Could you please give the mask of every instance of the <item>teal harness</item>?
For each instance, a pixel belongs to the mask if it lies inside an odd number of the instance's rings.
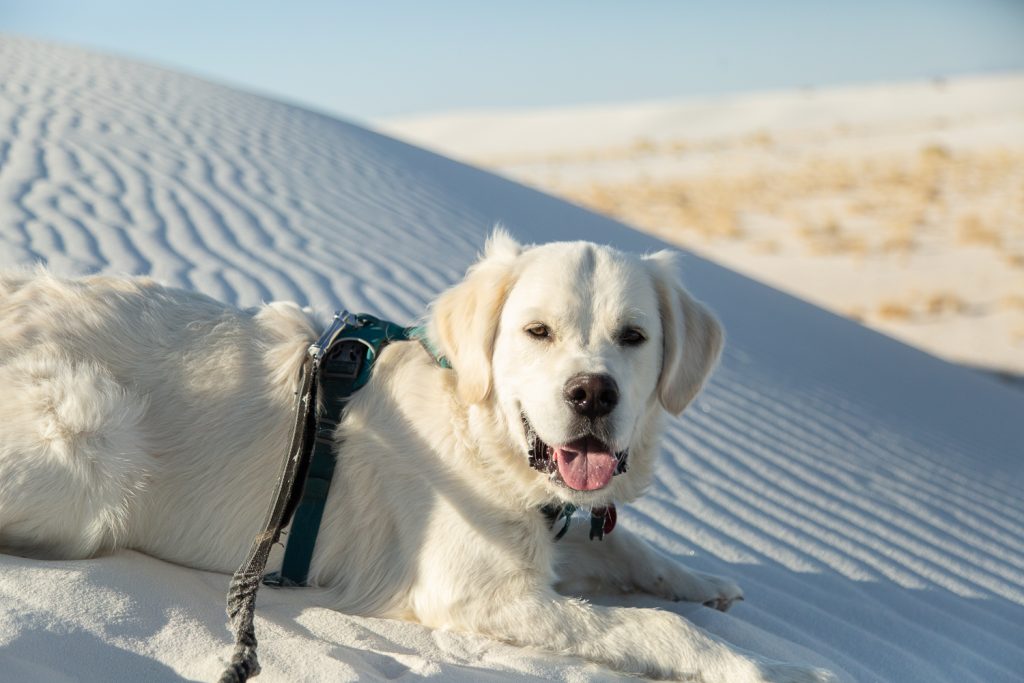
[[[429,347],[423,327],[406,328],[367,314],[354,315],[344,312],[335,316],[332,323],[309,352],[311,363],[308,375],[312,381],[312,395],[300,401],[299,412],[306,412],[302,439],[295,447],[310,453],[305,458],[300,452],[295,485],[284,510],[283,527],[291,519],[281,571],[266,575],[264,584],[279,586],[304,586],[307,582],[311,560],[335,468],[335,434],[350,398],[369,381],[372,367],[382,350],[391,342],[417,339]]]
[[[220,677],[220,683],[240,683],[259,673],[254,619],[256,595],[262,582],[282,586],[301,586],[307,583],[310,563],[335,466],[334,435],[350,397],[369,381],[372,364],[390,342],[418,339],[437,357],[427,342],[422,328],[405,328],[369,315],[353,315],[342,311],[309,350],[303,364],[290,448],[279,475],[272,503],[260,531],[254,539],[247,556],[232,578],[227,597],[227,611],[236,639],[231,661]],[[290,518],[292,522],[281,572],[263,576],[272,546],[277,543]]]
[[[369,381],[373,364],[387,345],[396,341],[418,340],[441,367],[452,368],[447,360],[432,347],[422,327],[403,327],[370,315],[343,312],[336,315],[330,326],[308,350],[303,366],[289,456],[282,466],[272,504],[261,530],[256,536],[245,560],[233,576],[228,592],[227,611],[236,639],[232,660],[221,676],[220,683],[240,683],[259,672],[254,624],[255,597],[261,583],[277,586],[307,586],[310,565],[335,467],[336,432],[349,399]],[[576,507],[570,504],[553,504],[540,508],[552,528],[558,520],[564,520],[564,526],[556,533],[555,541],[565,536]],[[615,525],[615,507],[610,505],[592,510],[590,537],[600,539]],[[271,549],[278,540],[291,519],[281,571],[263,576]]]

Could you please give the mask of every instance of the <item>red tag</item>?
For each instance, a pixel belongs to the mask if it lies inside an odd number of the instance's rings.
[[[607,535],[613,530],[616,524],[617,516],[616,508],[614,504],[610,504],[605,508],[604,517],[603,533]]]

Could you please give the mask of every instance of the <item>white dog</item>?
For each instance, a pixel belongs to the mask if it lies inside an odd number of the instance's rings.
[[[569,503],[583,508],[633,500],[651,482],[664,410],[678,415],[696,395],[720,353],[721,335],[717,321],[676,283],[670,253],[639,258],[587,243],[561,243],[525,248],[496,231],[480,261],[433,305],[428,334],[454,368],[445,370],[418,342],[393,343],[380,355],[371,382],[352,399],[339,432],[338,464],[310,570],[311,583],[332,588],[339,611],[411,620],[585,659],[643,676],[717,682],[833,680],[823,671],[768,662],[715,640],[670,611],[595,606],[554,591],[623,589],[726,608],[743,594],[731,581],[690,572],[621,527],[600,541],[587,540],[587,524],[578,524],[559,542],[541,506]],[[203,296],[138,279],[95,277],[70,282],[41,272],[0,277],[0,548],[50,558],[85,558],[127,547],[191,567],[230,573],[239,565],[266,510],[289,442],[300,365],[318,332],[310,317],[294,304],[276,303],[243,312]]]

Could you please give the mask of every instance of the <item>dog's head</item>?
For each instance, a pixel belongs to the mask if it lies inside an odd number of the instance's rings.
[[[676,278],[672,254],[663,251],[643,259],[588,242],[558,243],[524,248],[499,229],[489,239],[484,255],[469,271],[464,281],[444,293],[434,305],[430,332],[456,370],[458,395],[465,404],[491,410],[506,435],[508,466],[528,472],[527,479],[541,486],[541,497],[586,505],[634,498],[649,482],[656,450],[661,410],[679,415],[699,391],[719,355],[722,336],[718,322],[683,290]]]

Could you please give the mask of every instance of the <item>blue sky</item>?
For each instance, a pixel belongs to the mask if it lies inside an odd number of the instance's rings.
[[[1024,0],[724,0],[703,2],[676,0],[465,2],[308,2],[152,0],[0,0],[0,30],[89,46],[148,60],[360,119],[450,109],[555,105],[665,98],[738,91],[911,79],[1024,68]]]

